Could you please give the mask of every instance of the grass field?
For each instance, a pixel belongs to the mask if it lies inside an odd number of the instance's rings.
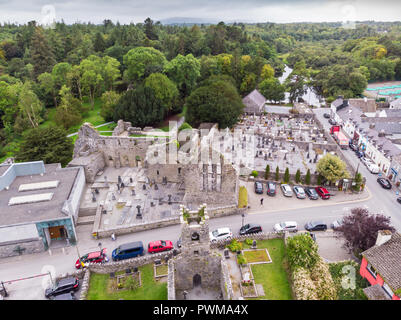
[[[290,284],[288,279],[285,255],[285,245],[283,239],[273,239],[269,240],[257,240],[257,249],[267,248],[273,263],[251,265],[252,271],[256,284],[262,284],[264,289],[265,295],[257,298],[257,299],[280,300],[293,300]],[[251,247],[243,242],[243,248],[247,249]]]
[[[110,278],[109,274],[100,274],[92,273],[91,275],[89,289],[87,297],[87,300],[116,300],[120,299],[129,300],[167,300],[167,282],[155,282],[153,275],[153,264],[149,264],[139,268],[141,275],[142,285],[140,288],[133,290],[123,290],[116,292],[109,292],[108,285]]]
[[[269,262],[271,261],[268,256],[267,252],[264,250],[253,250],[251,251],[243,251],[244,256],[246,259],[248,263],[265,262]]]

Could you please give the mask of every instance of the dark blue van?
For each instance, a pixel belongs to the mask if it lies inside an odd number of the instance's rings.
[[[120,246],[113,250],[112,254],[112,258],[114,262],[115,261],[127,259],[135,257],[142,255],[144,255],[144,249],[142,241],[138,241],[136,242],[128,243],[120,245]]]

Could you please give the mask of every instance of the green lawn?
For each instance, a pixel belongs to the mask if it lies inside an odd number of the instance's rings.
[[[359,271],[360,266],[356,262],[352,261],[346,261],[348,262],[330,263],[329,265],[329,269],[337,289],[338,299],[341,300],[367,300],[367,298],[363,291],[363,289],[367,287],[368,284],[366,279],[364,279],[360,276]],[[343,277],[351,276],[349,269],[343,269],[346,265],[353,268],[353,272],[355,272],[355,289],[350,288],[346,289],[342,287],[342,281]]]
[[[167,282],[155,282],[153,275],[153,264],[149,264],[139,268],[141,275],[142,285],[140,288],[133,290],[122,290],[118,292],[108,292],[108,283],[110,280],[109,274],[98,274],[92,273],[91,275],[89,289],[87,297],[87,300],[116,300],[120,299],[129,300],[167,300]]]
[[[250,251],[244,251],[243,253],[248,263],[263,262],[269,262],[270,260],[265,250],[254,250]]]
[[[257,240],[257,249],[266,248],[268,251],[272,260],[272,263],[266,264],[251,265],[252,271],[256,284],[262,284],[266,295],[258,298],[258,299],[279,300],[291,300],[293,299],[286,269],[285,250],[285,245],[283,239],[273,239],[269,240]],[[243,248],[247,249],[251,247],[243,242]]]

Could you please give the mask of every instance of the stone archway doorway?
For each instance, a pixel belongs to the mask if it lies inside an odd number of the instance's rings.
[[[194,275],[193,280],[193,286],[194,288],[200,286],[201,286],[201,276],[199,274],[195,274],[197,275]]]

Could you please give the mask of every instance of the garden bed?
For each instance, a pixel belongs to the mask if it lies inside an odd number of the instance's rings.
[[[168,275],[168,266],[165,262],[164,264],[160,264],[158,265],[154,264],[154,275],[155,279],[165,277],[169,276]]]
[[[272,261],[267,249],[262,249],[243,250],[243,254],[245,258],[249,264],[255,264],[272,263]]]

